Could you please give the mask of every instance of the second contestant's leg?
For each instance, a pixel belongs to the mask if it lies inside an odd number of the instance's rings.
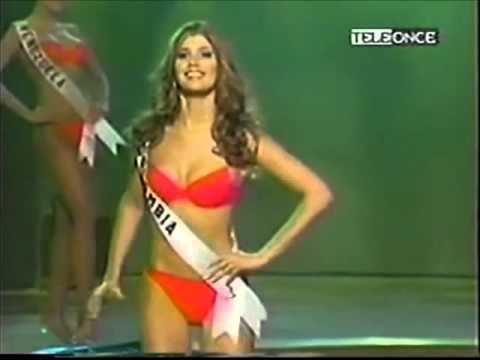
[[[92,174],[93,170],[86,165],[79,162],[76,149],[65,144],[53,133],[45,130],[45,148],[52,175],[68,214],[72,230],[69,237],[70,245],[70,254],[73,276],[77,290],[77,296],[79,308],[78,318],[81,322],[86,321],[90,324],[78,324],[82,327],[79,342],[93,335],[93,323],[89,320],[85,320],[86,303],[94,283],[95,265],[95,209],[91,186]]]
[[[53,236],[50,248],[50,272],[48,286],[48,296],[46,305],[42,315],[43,321],[49,330],[60,339],[64,342],[70,341],[72,334],[67,325],[65,314],[66,306],[66,297],[68,292],[69,286],[71,264],[70,253],[71,255],[69,237],[71,234],[71,224],[66,209],[62,206],[61,201],[57,198],[54,205],[54,223]]]

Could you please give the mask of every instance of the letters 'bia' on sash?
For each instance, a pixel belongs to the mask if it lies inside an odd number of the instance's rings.
[[[117,146],[126,144],[124,140],[109,123],[104,117],[103,117],[93,124],[89,122],[89,114],[91,107],[80,90],[75,84],[59,67],[55,65],[43,50],[40,45],[35,31],[31,28],[26,20],[22,20],[13,23],[22,48],[35,67],[48,83],[59,92],[80,116],[86,121],[83,126],[82,137],[79,148],[79,156],[81,160],[86,159],[91,167],[93,166],[95,150],[95,135],[101,140],[113,154],[117,155]]]
[[[172,247],[187,264],[203,277],[208,274],[208,267],[211,263],[219,258],[168,206],[164,201],[151,190],[145,177],[145,171],[148,165],[148,145],[138,151],[135,164],[143,187],[146,204],[158,228]],[[230,284],[226,284],[227,278],[225,277],[215,282],[208,281],[209,285],[215,289],[217,294],[212,313],[212,335],[214,339],[226,332],[237,343],[242,319],[250,327],[257,337],[260,337],[261,322],[267,319],[267,313],[263,305],[251,288],[238,276]]]

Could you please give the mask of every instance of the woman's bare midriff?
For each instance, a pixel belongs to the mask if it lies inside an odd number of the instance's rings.
[[[35,127],[35,144],[44,156],[50,157],[55,151],[72,151],[69,146],[64,143],[58,136],[57,129],[59,125],[75,122],[83,121],[81,117],[63,97],[57,90],[42,77],[25,56],[22,52],[21,58],[23,63],[26,67],[30,76],[36,87],[38,95],[35,108],[37,115],[41,114],[40,117],[48,122]],[[75,76],[75,71],[70,68],[70,72]],[[78,75],[80,74],[81,70],[79,70]]]
[[[34,127],[35,133],[35,142],[40,148],[42,152],[49,153],[57,151],[71,151],[70,146],[60,139],[58,135],[58,126],[69,123],[82,121],[81,117],[74,111],[68,103],[56,93],[54,89],[45,88],[48,84],[39,84],[39,88],[44,88],[39,91],[38,105],[36,111],[40,111],[42,119],[47,119],[48,123],[43,124]]]
[[[35,85],[38,94],[36,108],[42,112],[42,117],[53,124],[47,124],[41,127],[49,128],[53,128],[55,125],[75,121],[82,121],[80,116],[56,89],[53,88],[33,66],[31,63],[22,52],[20,56],[23,65],[26,66],[28,72]],[[72,79],[82,75],[82,69],[69,68],[69,74]]]
[[[168,205],[198,237],[214,252],[219,255],[231,252],[234,241],[232,237],[230,223],[231,211],[231,207],[227,206],[217,209],[210,209],[200,208],[184,200]],[[169,244],[161,234],[153,220],[148,216],[150,235],[150,251],[149,269],[152,269],[191,279],[201,279],[201,276],[184,261]]]

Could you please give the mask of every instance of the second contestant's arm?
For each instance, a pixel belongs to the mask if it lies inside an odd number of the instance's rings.
[[[19,41],[12,26],[10,26],[0,43],[0,71],[1,73],[11,60],[16,55],[20,48]],[[0,98],[1,104],[5,106],[26,120],[32,121],[32,111],[19,100],[4,86],[3,82],[0,82]]]
[[[83,32],[79,28],[76,24],[69,24],[69,30],[81,40],[88,48],[89,54],[89,58],[88,67],[95,79],[98,83],[95,89],[96,95],[95,93],[96,98],[95,105],[99,111],[101,109],[102,115],[106,115],[110,110],[110,86],[108,78],[105,72],[98,59],[94,49],[90,42]]]
[[[121,270],[123,263],[137,232],[138,227],[143,217],[144,211],[144,201],[141,189],[141,185],[138,177],[134,172],[126,191],[122,197],[118,208],[109,251],[108,262],[104,280],[111,282],[117,282],[121,274]]]
[[[90,51],[90,55],[89,68],[94,77],[96,81],[95,96],[95,102],[96,110],[100,110],[103,116],[104,115],[108,114],[110,110],[110,86],[109,81],[104,70],[101,65],[93,49],[88,44]]]

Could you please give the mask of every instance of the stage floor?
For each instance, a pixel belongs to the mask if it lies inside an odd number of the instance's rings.
[[[455,356],[478,354],[476,279],[463,278],[409,278],[314,276],[257,276],[249,280],[267,307],[269,318],[263,329],[263,337],[256,346],[259,354],[265,353],[312,355],[398,355],[426,355],[439,354]],[[28,353],[61,345],[51,335],[42,333],[36,310],[46,296],[42,291],[28,290],[21,292],[2,292],[0,347],[0,353]],[[95,348],[104,349],[108,352],[130,344],[130,348],[137,348],[138,334],[135,304],[138,277],[133,276],[124,278],[124,285],[127,301],[109,304],[102,314]]]

